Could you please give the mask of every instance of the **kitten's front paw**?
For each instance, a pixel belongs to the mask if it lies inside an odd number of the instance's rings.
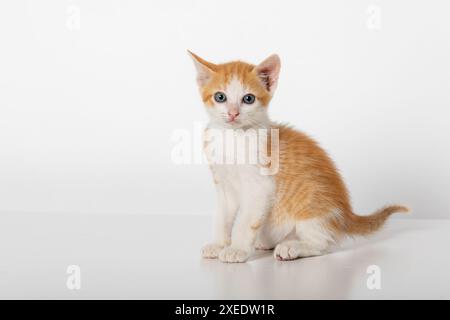
[[[203,247],[202,250],[202,256],[203,258],[212,259],[218,258],[220,252],[222,251],[223,247],[223,246],[217,244],[211,243],[213,244],[208,244]]]
[[[250,255],[250,252],[240,249],[229,246],[225,248],[220,252],[219,256],[219,260],[223,262],[232,263],[239,263],[247,261]]]

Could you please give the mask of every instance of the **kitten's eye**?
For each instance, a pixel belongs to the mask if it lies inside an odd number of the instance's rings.
[[[227,100],[226,95],[222,92],[216,92],[214,96],[215,101],[219,103],[223,103]]]
[[[252,104],[254,103],[256,99],[254,95],[252,94],[246,94],[243,98],[243,102],[246,104]]]

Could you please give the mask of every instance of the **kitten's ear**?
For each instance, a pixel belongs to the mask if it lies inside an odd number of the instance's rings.
[[[275,54],[273,54],[266,59],[261,63],[254,68],[254,72],[258,75],[265,87],[267,91],[272,94],[275,91],[278,81],[279,74],[281,66],[281,62],[279,56]]]
[[[189,55],[191,56],[194,62],[197,72],[197,82],[200,87],[201,87],[207,84],[207,83],[211,78],[217,69],[217,66],[214,64],[206,61],[195,54],[188,50]]]

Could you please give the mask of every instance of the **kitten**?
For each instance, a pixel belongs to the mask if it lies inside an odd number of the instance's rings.
[[[351,207],[347,190],[335,166],[324,150],[314,141],[306,135],[287,126],[276,124],[270,121],[267,110],[277,85],[280,69],[280,58],[273,54],[257,66],[239,61],[222,64],[212,64],[190,52],[197,71],[197,81],[202,99],[210,119],[205,134],[213,130],[238,132],[231,139],[244,135],[250,130],[257,130],[258,134],[271,138],[275,129],[278,138],[270,143],[277,145],[276,159],[277,167],[275,174],[265,174],[260,170],[265,164],[216,162],[210,164],[216,186],[219,204],[215,224],[215,241],[202,248],[202,257],[207,258],[218,258],[224,262],[246,262],[254,249],[274,249],[274,257],[279,260],[288,260],[325,254],[335,245],[346,236],[367,235],[378,230],[390,215],[396,212],[408,212],[407,208],[399,205],[387,206],[368,216],[359,216],[354,214]]]

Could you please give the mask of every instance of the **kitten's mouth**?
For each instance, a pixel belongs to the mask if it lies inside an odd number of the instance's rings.
[[[238,119],[235,117],[231,118],[230,116],[226,121],[226,122],[231,124],[235,124],[240,122],[240,119]]]
[[[235,130],[233,129],[238,129],[246,127],[245,126],[245,124],[243,122],[236,120],[232,121],[227,121],[226,124],[228,127],[229,128]]]
[[[241,122],[239,120],[233,119],[235,120],[229,120],[226,122],[229,126],[233,127],[237,127],[241,125]]]
[[[239,117],[240,118],[235,117],[231,118],[232,117],[228,117],[224,119],[224,124],[230,127],[231,128],[235,128],[239,127],[243,125],[242,119]]]

